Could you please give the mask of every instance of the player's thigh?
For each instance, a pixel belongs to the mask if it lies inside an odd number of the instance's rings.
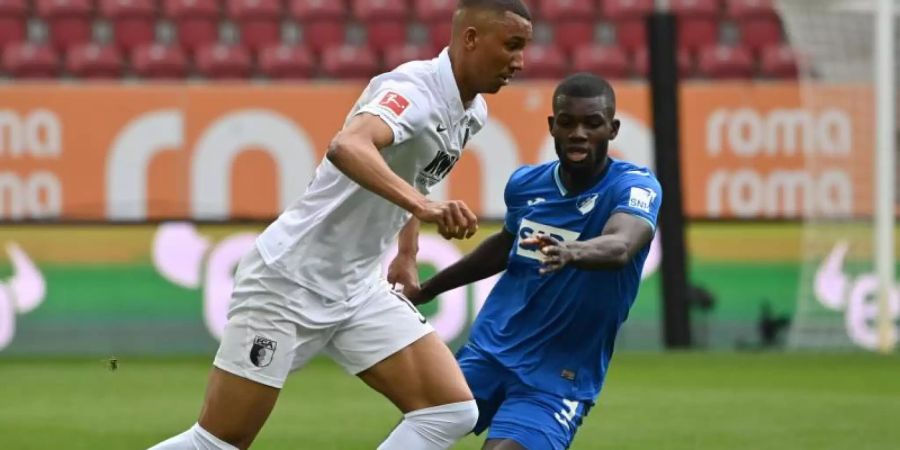
[[[214,363],[199,423],[214,435],[225,441],[241,447],[249,445],[265,422],[289,373],[321,350],[334,331],[335,326],[311,327],[310,314],[322,323],[320,316],[328,315],[325,307],[311,292],[272,273],[264,264],[255,251],[243,258],[237,270],[228,318]]]
[[[360,373],[359,377],[371,387],[384,395],[390,400],[404,413],[429,407],[472,400],[473,397],[451,353],[435,332],[431,332],[408,346],[396,352]]]
[[[494,416],[505,398],[507,387],[516,378],[512,373],[488,356],[466,344],[457,353],[456,358],[468,385],[476,401],[479,412],[479,416],[473,432],[478,436],[489,427]]]
[[[488,441],[512,440],[529,450],[563,450],[569,448],[577,431],[590,407],[589,403],[562,398],[556,395],[533,390],[521,385],[515,392],[511,392],[499,409],[493,420],[487,437]]]
[[[210,375],[205,398],[198,422],[204,429],[220,439],[242,449],[248,448],[261,429],[271,412],[277,400],[280,390],[274,387],[259,383],[230,373],[218,368],[214,367]]]
[[[485,441],[482,450],[528,450],[520,444],[512,439],[494,439]]]
[[[472,395],[452,354],[419,312],[403,298],[393,293],[385,282],[351,318],[340,327],[326,349],[329,355],[349,372],[357,375],[372,388],[386,396],[403,412],[407,412],[433,406],[471,400]]]

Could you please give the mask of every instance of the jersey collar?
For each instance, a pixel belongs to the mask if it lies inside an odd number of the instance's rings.
[[[553,177],[556,185],[561,195],[561,196],[565,197],[568,192],[561,180],[560,173],[559,174],[561,164],[557,161],[553,170]]]
[[[566,197],[569,193],[561,180],[560,171],[561,163],[557,160],[552,172],[554,181],[562,197]],[[590,190],[602,183],[614,162],[616,161],[612,157],[607,157],[608,161],[601,174],[598,179],[597,183]]]
[[[451,61],[449,55],[449,50],[446,46],[438,56],[438,79],[443,94],[450,108],[451,118],[455,121],[461,118],[465,113],[459,90],[453,72]]]

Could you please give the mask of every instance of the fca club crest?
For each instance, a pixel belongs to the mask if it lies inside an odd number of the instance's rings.
[[[258,367],[267,367],[271,362],[278,342],[258,336],[257,335],[254,339],[253,345],[250,351],[250,359],[253,364]]]

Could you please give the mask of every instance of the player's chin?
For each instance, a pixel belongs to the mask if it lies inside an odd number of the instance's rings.
[[[497,80],[492,82],[487,88],[484,92],[488,94],[494,94],[500,91],[503,87],[507,86],[510,82],[508,78],[498,78]]]

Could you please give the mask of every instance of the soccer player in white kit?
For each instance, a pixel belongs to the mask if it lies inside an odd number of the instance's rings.
[[[452,169],[467,141],[485,125],[488,108],[479,93],[497,93],[523,66],[523,50],[532,37],[531,16],[521,0],[461,0],[453,19],[451,45],[432,61],[413,61],[372,79],[349,114],[341,131],[335,136],[307,191],[258,237],[256,248],[242,259],[237,269],[227,325],[215,360],[198,423],[185,432],[155,446],[152,450],[247,449],[268,417],[287,376],[322,351],[396,405],[405,416],[378,450],[445,450],[473,429],[478,413],[473,397],[451,352],[413,305],[391,288],[398,283],[408,295],[418,292],[416,256],[419,221],[435,224],[444,238],[469,238],[477,231],[477,218],[462,201],[429,201],[424,195]],[[380,260],[399,233],[399,253],[383,279]]]

